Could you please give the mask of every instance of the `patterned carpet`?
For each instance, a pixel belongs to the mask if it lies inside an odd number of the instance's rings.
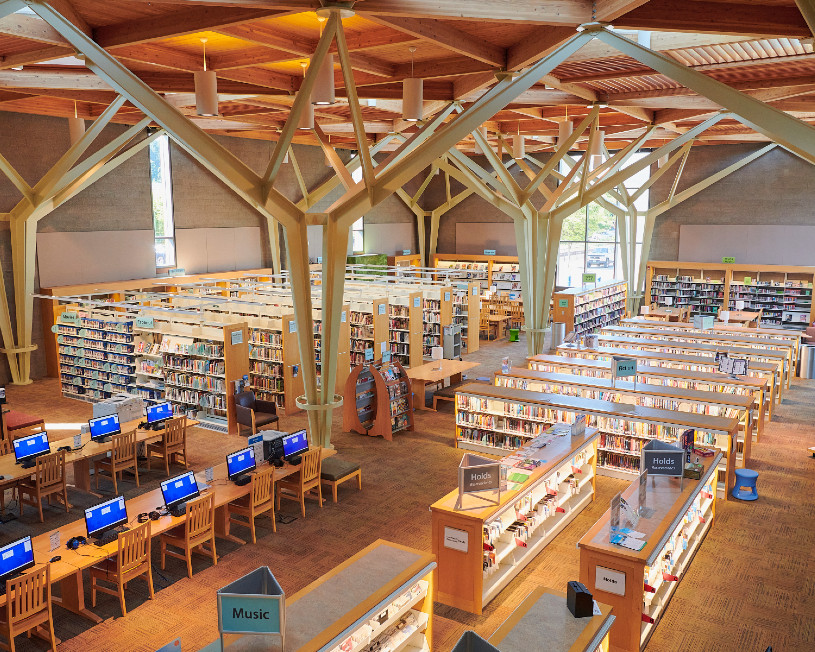
[[[362,463],[363,492],[348,484],[341,486],[338,505],[327,502],[321,511],[313,501],[307,504],[307,518],[301,519],[296,503],[284,503],[281,513],[296,518],[273,534],[264,519],[258,520],[258,544],[242,546],[218,540],[219,565],[213,567],[205,557],[194,559],[194,577],[188,580],[183,562],[169,559],[166,572],[158,571],[157,545],[154,549],[156,598],[148,601],[144,582],[136,579],[127,589],[128,618],[121,618],[117,598],[101,595],[95,612],[106,620],[96,626],[55,606],[55,630],[65,651],[127,650],[151,652],[178,636],[185,652],[196,650],[217,637],[215,590],[261,565],[269,565],[289,596],[380,537],[428,551],[431,546],[429,505],[454,487],[460,455],[452,446],[454,428],[451,402],[434,412],[416,412],[416,431],[397,435],[393,442],[342,432],[339,413],[334,419],[334,442],[341,456]],[[647,648],[651,651],[762,651],[771,644],[776,652],[815,650],[815,509],[811,478],[815,462],[805,451],[815,440],[815,381],[797,381],[759,444],[754,446],[752,467],[759,471],[759,501],[754,503],[718,502],[716,522],[687,573]],[[466,628],[488,637],[532,589],[539,585],[565,590],[565,582],[578,576],[577,540],[600,517],[623,482],[600,477],[597,499],[494,600],[480,617],[436,604],[434,650],[449,651]],[[51,438],[68,435],[64,429],[89,418],[91,406],[59,396],[58,382],[48,379],[27,387],[8,386],[9,406],[46,417]],[[81,509],[93,503],[75,490],[69,496],[75,508],[67,515],[56,507],[47,509],[44,526],[30,507],[21,519],[3,525],[3,542],[27,533],[37,534],[81,517]],[[196,470],[221,461],[246,440],[196,428],[190,435],[191,462]],[[527,353],[524,341],[489,343],[467,359],[483,363],[468,373],[469,379],[490,376],[505,355],[521,365]],[[158,486],[165,473],[142,471],[140,489],[131,482],[123,482],[127,498]],[[281,428],[291,431],[306,424],[303,416],[281,417]],[[43,643],[21,637],[16,640],[20,651],[45,649]]]

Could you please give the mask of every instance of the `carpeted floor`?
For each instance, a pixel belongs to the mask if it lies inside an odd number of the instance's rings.
[[[55,606],[54,613],[57,636],[62,640],[60,651],[129,650],[151,652],[178,636],[185,652],[198,649],[217,637],[215,590],[261,565],[269,565],[289,596],[378,538],[430,551],[430,504],[454,488],[460,454],[452,447],[454,428],[452,403],[443,403],[439,413],[417,411],[415,432],[398,434],[393,442],[342,432],[340,414],[335,415],[333,441],[341,456],[362,463],[363,492],[343,484],[338,504],[327,503],[321,511],[313,501],[307,505],[307,518],[301,519],[296,503],[283,504],[282,513],[297,518],[273,534],[265,518],[258,519],[258,544],[242,546],[218,540],[219,565],[213,566],[204,556],[194,560],[194,577],[188,580],[183,562],[169,560],[166,572],[160,572],[154,548],[156,597],[149,601],[142,580],[132,581],[127,590],[128,617],[121,618],[117,599],[102,594],[94,611],[106,620],[97,627]],[[716,522],[679,587],[648,647],[648,651],[735,651],[762,652],[771,644],[775,652],[811,651],[815,649],[815,495],[812,478],[815,461],[805,452],[815,439],[815,381],[796,381],[761,442],[753,447],[753,468],[759,471],[759,499],[756,503],[718,502]],[[567,581],[578,577],[579,552],[574,544],[605,511],[609,500],[625,483],[599,477],[597,499],[477,617],[437,603],[435,615],[434,650],[449,651],[466,628],[488,637],[535,586],[542,585],[564,590]],[[57,381],[48,379],[26,387],[8,386],[9,406],[45,417],[52,439],[66,436],[91,415],[91,405],[60,397]],[[74,507],[70,514],[48,507],[44,526],[30,507],[21,518],[1,526],[4,542],[27,533],[38,534],[78,518],[92,500],[75,491],[69,495]],[[195,428],[190,436],[190,458],[196,470],[219,462],[246,440]],[[518,344],[482,342],[482,349],[467,359],[483,363],[468,373],[469,378],[490,377],[505,355],[522,365],[527,350],[523,340]],[[124,482],[126,497],[157,487],[165,473],[140,471],[141,487]],[[281,417],[281,428],[291,431],[306,424],[303,416]],[[19,651],[45,649],[41,642],[17,638]]]

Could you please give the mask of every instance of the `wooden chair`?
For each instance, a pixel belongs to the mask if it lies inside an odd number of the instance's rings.
[[[117,476],[125,470],[134,469],[136,486],[139,486],[138,466],[136,436],[136,431],[112,436],[112,446],[111,457],[94,461],[95,487],[99,489],[99,480],[101,472],[104,472],[112,477],[114,488],[114,494],[118,495]]]
[[[321,470],[321,448],[310,450],[302,455],[302,462],[299,472],[278,482],[277,503],[277,509],[280,510],[280,497],[292,500],[300,501],[302,517],[305,517],[305,496],[313,489],[317,490],[319,504],[322,509],[322,500]]]
[[[524,320],[523,307],[520,302],[512,302],[510,305],[510,322],[514,328],[518,328],[519,329],[523,327]]]
[[[51,650],[56,652],[56,647],[59,642],[55,637],[52,614],[51,593],[50,564],[46,564],[13,580],[6,581],[6,606],[0,613],[0,630],[8,639],[8,644],[0,643],[3,648],[14,652],[15,648],[14,639],[19,633],[26,632],[30,635],[31,630],[47,623]]]
[[[128,582],[142,575],[146,575],[150,600],[154,597],[151,554],[151,521],[146,522],[118,535],[118,551],[115,559],[108,558],[90,568],[92,606],[96,607],[97,590],[119,598],[123,616],[127,615],[124,594],[124,588]],[[111,589],[99,584],[100,580],[115,585],[117,589]]]
[[[71,509],[67,499],[67,488],[65,466],[65,450],[41,456],[36,459],[35,473],[33,477],[22,479],[18,482],[18,498],[21,517],[23,512],[24,505],[36,506],[39,512],[40,522],[44,522],[42,507],[42,499],[47,498],[50,506],[52,496],[56,495],[65,507],[66,513]]]
[[[167,420],[161,441],[146,445],[147,467],[151,470],[151,461],[153,457],[158,457],[164,460],[165,468],[168,478],[170,474],[170,463],[183,464],[184,469],[188,469],[188,461],[186,449],[186,415]],[[183,462],[180,461],[183,456]]]
[[[273,532],[276,532],[274,494],[274,475],[275,467],[269,466],[252,475],[251,488],[249,494],[229,503],[227,507],[229,521],[250,528],[252,543],[256,543],[255,517],[270,511]],[[247,518],[248,522],[242,519],[233,518],[233,514]]]
[[[3,424],[2,433],[0,433],[0,455],[10,455],[13,451],[13,444],[7,430],[5,420],[3,420]],[[4,483],[0,488],[0,513],[5,513],[5,493],[7,489],[12,489],[12,499],[18,482],[13,482],[11,483]]]
[[[489,320],[489,313],[486,311],[482,311],[480,316],[479,329],[479,338],[481,335],[481,333],[486,332],[487,337],[488,341],[490,336],[491,330],[491,326]]]
[[[185,522],[160,536],[161,554],[161,570],[165,569],[165,555],[186,561],[187,565],[188,577],[192,578],[191,554],[194,548],[200,547],[203,554],[211,554],[213,565],[217,565],[214,524],[214,494],[210,492],[186,503]],[[184,555],[167,549],[168,545],[184,550]],[[206,550],[203,545],[209,541],[210,551]]]

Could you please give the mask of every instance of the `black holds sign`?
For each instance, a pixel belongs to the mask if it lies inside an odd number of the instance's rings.
[[[647,471],[649,476],[667,476],[682,477],[684,472],[685,456],[685,450],[657,440],[652,440],[642,448],[641,471]]]
[[[491,465],[487,465],[462,469],[462,491],[466,493],[499,489],[500,483],[500,464]]]

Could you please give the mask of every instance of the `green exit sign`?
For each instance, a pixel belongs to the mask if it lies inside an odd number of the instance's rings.
[[[597,277],[595,273],[584,273],[582,276],[582,282],[585,284],[597,283]]]
[[[722,259],[722,263],[725,264],[735,264],[736,260],[735,261],[735,257],[723,257]]]

